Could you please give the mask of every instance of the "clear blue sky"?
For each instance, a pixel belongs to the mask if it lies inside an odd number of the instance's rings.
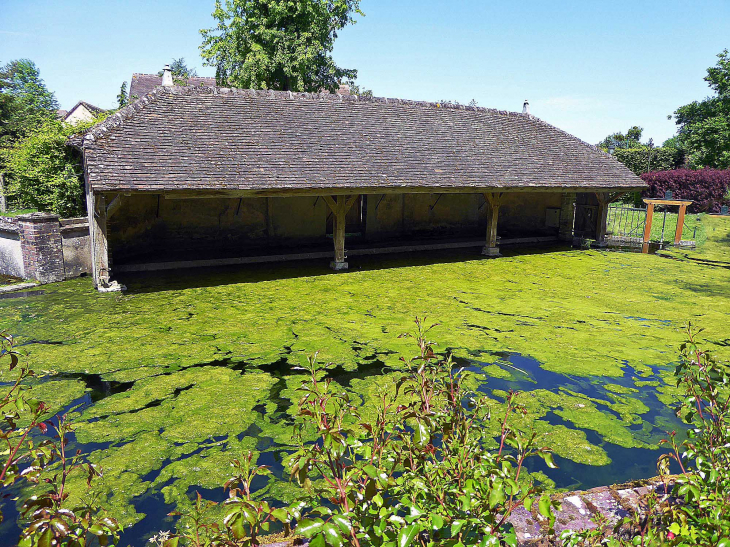
[[[426,100],[450,99],[466,103],[473,98],[482,106],[521,111],[523,99],[529,99],[533,114],[593,144],[610,133],[637,124],[645,127],[645,138],[652,137],[658,144],[675,133],[675,125],[666,118],[679,106],[710,94],[702,76],[721,50],[730,47],[730,0],[539,1],[535,0],[480,1],[386,0],[361,0],[366,16],[342,32],[333,52],[340,66],[359,69],[359,82],[381,96]],[[154,73],[174,57],[183,57],[203,75],[215,74],[199,57],[200,29],[212,26],[213,0],[64,0],[0,0],[0,63],[24,56],[36,61],[49,88],[55,92],[64,109],[82,99],[102,107],[113,107],[120,85],[135,72]]]

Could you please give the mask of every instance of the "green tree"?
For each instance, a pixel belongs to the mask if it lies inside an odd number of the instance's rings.
[[[597,146],[605,150],[610,148],[619,149],[641,148],[644,146],[641,142],[643,132],[643,128],[639,126],[633,126],[626,131],[626,133],[617,132],[608,136],[602,141]]]
[[[59,105],[53,93],[49,91],[40,76],[40,71],[34,63],[27,59],[18,59],[10,62],[0,68],[0,147],[8,146],[17,139],[27,135],[41,124],[48,120],[55,119]]]
[[[716,95],[680,107],[673,113],[678,128],[678,141],[687,154],[690,166],[696,168],[709,167],[723,169],[730,168],[730,53],[726,49],[718,55],[718,61],[716,65],[707,69],[707,75],[704,79]]]
[[[218,22],[215,28],[200,31],[204,40],[201,46],[202,57],[207,65],[216,67],[216,79],[219,84],[233,87],[315,92],[325,89],[335,93],[341,81],[356,79],[357,71],[337,66],[331,54],[338,31],[354,22],[354,14],[364,15],[359,8],[359,0],[216,0],[213,18]]]
[[[129,103],[129,98],[127,90],[127,83],[125,80],[120,87],[120,91],[116,98],[118,102],[118,108],[122,108]]]

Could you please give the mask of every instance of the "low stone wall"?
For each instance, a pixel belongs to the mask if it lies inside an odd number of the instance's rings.
[[[538,514],[536,503],[530,513],[521,507],[512,514],[509,520],[514,526],[517,533],[518,543],[521,547],[537,546],[560,545],[559,538],[562,532],[566,530],[578,531],[597,528],[596,519],[600,514],[612,526],[626,517],[637,515],[645,516],[646,510],[645,499],[649,493],[655,492],[659,500],[667,498],[668,494],[665,490],[665,486],[660,477],[617,485],[597,487],[586,491],[575,491],[552,496],[553,499],[560,501],[562,508],[556,515],[555,536],[550,538],[547,533],[547,519]],[[674,482],[670,480],[667,490],[670,492]]]
[[[55,282],[89,273],[91,269],[90,247],[88,223],[86,218],[60,220],[57,215],[46,213],[33,213],[16,217],[0,217],[0,274],[36,280],[42,283]]]
[[[17,223],[13,218],[0,217],[0,274],[23,278],[24,276],[23,257]]]

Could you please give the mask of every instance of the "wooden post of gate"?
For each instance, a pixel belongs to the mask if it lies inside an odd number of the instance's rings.
[[[677,223],[677,227],[676,227],[674,244],[679,245],[682,237],[684,221],[685,219],[685,215],[687,204],[681,204],[679,209],[679,213]]]
[[[680,245],[686,210],[687,206],[694,202],[690,200],[649,199],[642,200],[647,204],[647,211],[642,250],[643,253],[648,253],[652,224],[654,208],[655,205],[675,206],[679,206],[679,213],[675,235],[674,245]]]
[[[648,249],[651,233],[652,224],[653,218],[654,207],[654,203],[647,202],[647,210],[643,238],[642,253],[648,253]]]

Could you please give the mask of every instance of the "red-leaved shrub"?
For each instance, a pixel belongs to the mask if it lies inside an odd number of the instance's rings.
[[[692,200],[694,202],[688,209],[691,213],[703,212],[718,213],[724,201],[727,190],[730,185],[730,170],[703,169],[699,170],[678,169],[674,170],[650,172],[640,176],[650,187],[643,192],[642,196],[648,198],[664,198],[666,190],[671,190],[673,194],[672,199]]]

